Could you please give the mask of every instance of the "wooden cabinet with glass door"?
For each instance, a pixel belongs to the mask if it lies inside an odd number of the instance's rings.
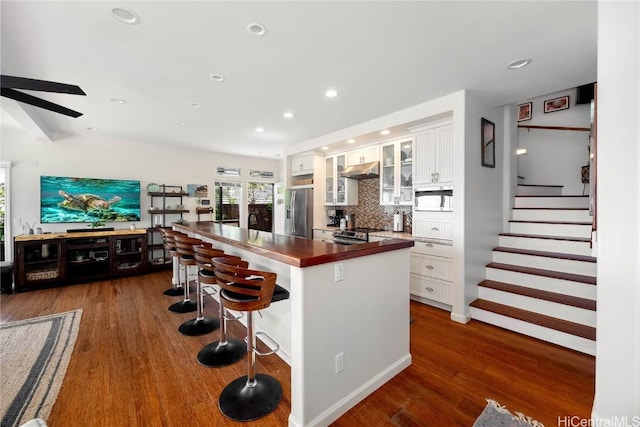
[[[412,178],[413,158],[413,144],[412,139],[406,139],[387,144],[383,144],[381,148],[381,168],[380,191],[380,201],[381,205],[412,205],[413,201],[413,182]]]

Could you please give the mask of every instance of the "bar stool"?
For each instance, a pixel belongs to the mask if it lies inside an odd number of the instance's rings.
[[[230,365],[238,361],[246,354],[247,346],[244,341],[227,337],[226,330],[226,323],[228,319],[221,298],[219,300],[219,311],[220,325],[219,340],[206,345],[200,350],[197,356],[197,360],[203,365],[213,367],[220,367]],[[225,264],[247,268],[249,263],[236,256],[227,255],[223,257],[216,257],[215,261],[221,264]],[[211,264],[214,271],[213,277],[209,277],[206,273],[202,279],[207,281],[207,283],[218,284],[215,275],[215,269],[213,266],[213,260],[209,257],[209,263]],[[233,318],[234,321],[239,318]]]
[[[194,259],[198,268],[196,293],[197,297],[196,303],[197,313],[196,318],[184,322],[179,328],[179,332],[191,336],[199,336],[213,331],[219,327],[220,323],[219,319],[212,317],[205,317],[203,313],[204,301],[204,289],[203,285],[216,285],[215,275],[211,263],[211,258],[216,257],[225,257],[224,251],[196,244],[192,246]]]
[[[159,228],[163,239],[163,246],[168,252],[171,257],[177,259],[178,255],[175,245],[175,241],[174,236],[177,234],[184,234],[174,230],[166,228]],[[164,291],[164,295],[171,296],[179,296],[183,294],[183,290],[182,285],[180,278],[180,270],[178,267],[178,281],[177,285],[172,283],[172,287]]]
[[[184,235],[175,235],[174,237],[177,251],[179,268],[180,270],[180,266],[184,267],[184,275],[185,281],[183,288],[184,297],[183,301],[172,304],[169,308],[170,311],[178,313],[183,313],[192,312],[197,310],[197,303],[191,300],[189,296],[189,283],[188,274],[190,266],[196,266],[196,262],[193,255],[193,245],[201,245],[203,244],[202,240]]]
[[[279,347],[267,334],[259,333],[274,343],[276,349],[266,353],[261,353],[254,348],[255,335],[253,321],[253,312],[268,307],[272,303],[277,277],[275,273],[239,267],[223,263],[214,258],[212,262],[218,283],[221,287],[220,300],[225,308],[247,312],[247,352],[250,356],[247,360],[247,376],[240,377],[228,384],[223,390],[219,398],[219,408],[226,417],[238,421],[251,421],[262,417],[273,411],[281,401],[282,395],[282,388],[278,380],[268,375],[255,373],[255,354],[266,355],[275,353]]]

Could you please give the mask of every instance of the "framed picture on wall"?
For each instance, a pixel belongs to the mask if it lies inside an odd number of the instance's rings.
[[[532,102],[529,102],[518,105],[517,110],[518,108],[518,122],[530,120],[532,117]]]
[[[569,95],[560,97],[544,101],[544,113],[548,113],[563,110],[569,108]]]
[[[495,124],[487,119],[483,118],[481,120],[481,166],[486,167],[495,168]]]

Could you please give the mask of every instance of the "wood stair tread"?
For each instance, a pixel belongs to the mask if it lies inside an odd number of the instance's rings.
[[[592,327],[528,311],[481,299],[477,299],[469,305],[472,307],[491,312],[533,324],[592,340],[596,341],[596,329]]]
[[[528,197],[526,198],[533,197],[545,197],[564,198],[575,198],[582,197],[587,198],[590,196],[576,195],[517,195],[514,197]]]
[[[572,281],[592,285],[596,285],[596,277],[563,272],[527,267],[501,263],[492,262],[486,265],[487,268],[491,268],[515,272],[534,275],[551,278]]]
[[[561,188],[564,186],[562,185],[554,185],[536,184],[518,184],[518,186],[527,187],[546,187]]]
[[[564,225],[580,225],[591,226],[593,222],[586,222],[564,221],[560,221],[538,220],[509,220],[508,223],[530,223],[541,224]]]
[[[540,239],[559,240],[567,241],[584,242],[590,242],[591,239],[587,237],[576,237],[566,236],[544,235],[533,234],[513,233],[499,233],[499,236],[513,237],[534,238]]]
[[[589,209],[590,208],[576,207],[514,207],[511,209],[516,210],[549,210],[553,211],[558,210],[577,210],[588,211]]]
[[[564,253],[544,251],[524,249],[497,246],[492,250],[494,251],[535,256],[559,259],[577,261],[590,262],[594,263],[598,260],[594,257],[585,255],[581,255]]]
[[[486,279],[479,283],[478,286],[538,299],[594,311],[596,310],[596,301],[584,298],[531,288],[498,281],[490,280]]]

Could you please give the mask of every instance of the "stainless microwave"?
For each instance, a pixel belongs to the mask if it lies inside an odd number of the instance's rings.
[[[441,187],[434,187],[418,188],[414,189],[414,197],[415,211],[428,211],[449,212],[453,211],[453,190],[452,186],[443,186]]]

